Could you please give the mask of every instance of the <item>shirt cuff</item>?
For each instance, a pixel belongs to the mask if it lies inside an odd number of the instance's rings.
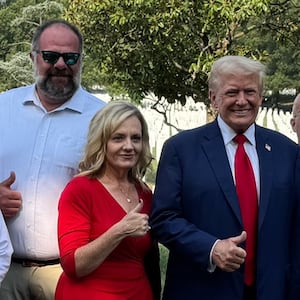
[[[210,252],[209,261],[209,265],[207,269],[207,270],[209,273],[213,273],[215,271],[216,267],[217,266],[213,263],[212,258],[212,254],[215,247],[218,241],[220,241],[218,238],[213,245]]]

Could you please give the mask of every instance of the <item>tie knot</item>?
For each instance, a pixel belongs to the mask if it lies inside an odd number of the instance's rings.
[[[233,140],[238,144],[244,144],[244,142],[248,139],[242,134],[237,134],[234,138]]]

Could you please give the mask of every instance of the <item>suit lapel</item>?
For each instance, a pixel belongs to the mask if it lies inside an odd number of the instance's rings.
[[[207,133],[207,141],[203,143],[203,148],[207,156],[215,175],[219,185],[224,194],[227,201],[241,224],[242,222],[236,191],[225,148],[221,133],[216,121],[211,124],[210,130]],[[272,171],[272,145],[262,133],[265,129],[256,126],[256,145],[259,162],[260,184],[259,207],[259,228],[261,227],[266,213],[269,202],[270,188],[271,190],[273,172]]]
[[[272,169],[272,145],[268,140],[267,138],[263,137],[262,133],[263,129],[257,126],[256,127],[256,145],[259,162],[260,178],[260,185],[259,208],[259,230],[263,222],[267,209],[269,203],[269,199],[272,182],[272,178],[273,174]]]
[[[242,221],[240,211],[234,183],[225,148],[222,136],[216,121],[211,124],[212,126],[210,132],[209,130],[207,136],[207,141],[203,143],[203,147],[206,154],[209,162],[213,170],[219,185],[221,189],[225,196],[225,198],[228,202],[233,212],[242,225]]]

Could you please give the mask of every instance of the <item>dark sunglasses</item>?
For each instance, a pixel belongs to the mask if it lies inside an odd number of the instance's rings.
[[[44,61],[47,63],[51,64],[55,64],[58,60],[61,56],[62,57],[66,65],[72,65],[76,64],[80,56],[80,53],[71,53],[73,52],[67,53],[62,53],[51,51],[34,51],[37,53],[41,53]]]

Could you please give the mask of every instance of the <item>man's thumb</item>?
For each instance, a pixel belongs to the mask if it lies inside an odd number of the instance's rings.
[[[0,185],[5,186],[9,188],[10,188],[10,187],[15,181],[16,177],[15,172],[11,171],[10,174],[10,176],[0,183]]]
[[[240,235],[238,236],[233,237],[231,240],[237,245],[238,245],[242,243],[246,240],[247,236],[247,235],[246,231],[242,231]]]

